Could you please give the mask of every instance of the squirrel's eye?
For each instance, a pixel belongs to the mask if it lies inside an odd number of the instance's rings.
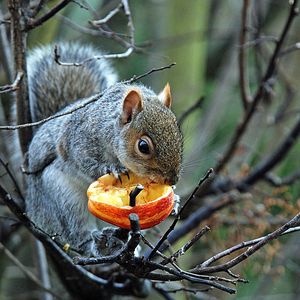
[[[147,141],[146,141],[142,139],[140,139],[138,143],[138,147],[140,152],[144,154],[148,154],[150,153],[150,149],[148,144]]]
[[[151,139],[147,136],[143,136],[137,140],[135,148],[137,153],[144,158],[150,158],[151,155],[153,151],[153,145]]]

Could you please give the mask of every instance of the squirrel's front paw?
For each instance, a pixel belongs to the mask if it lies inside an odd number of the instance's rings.
[[[120,175],[123,174],[127,175],[128,179],[129,178],[129,174],[128,169],[122,166],[110,166],[106,167],[106,173],[112,174],[115,178],[118,178],[121,182],[121,178]]]
[[[92,239],[91,248],[91,254],[96,257],[99,256],[106,256],[115,254],[118,251],[120,251],[124,244],[124,242],[118,238],[114,236],[115,230],[117,229],[109,227],[108,227],[101,230],[95,230],[91,232]]]

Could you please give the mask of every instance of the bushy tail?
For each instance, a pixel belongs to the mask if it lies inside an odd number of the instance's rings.
[[[54,60],[54,45],[50,45],[34,49],[29,56],[27,61],[30,104],[30,108],[33,122],[47,117],[55,113],[68,105],[78,99],[85,98],[98,93],[117,82],[117,76],[107,60],[101,59],[98,60],[94,59],[80,66],[64,66],[57,64]],[[82,45],[78,43],[64,43],[58,45],[59,53],[61,61],[74,63],[84,61],[95,56],[99,56],[103,53],[90,46]]]

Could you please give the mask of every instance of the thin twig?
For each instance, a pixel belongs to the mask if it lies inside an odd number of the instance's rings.
[[[23,203],[25,202],[25,198],[24,198],[19,185],[16,179],[11,172],[7,162],[3,162],[5,161],[0,157],[0,164],[2,165],[6,172],[9,177],[14,185],[15,188],[20,198],[22,199]]]
[[[173,254],[169,257],[160,263],[164,265],[176,259],[180,256],[184,255],[188,249],[190,249],[203,235],[207,233],[210,229],[208,226],[206,226],[200,230],[196,235],[183,246]]]
[[[99,93],[88,98],[87,98],[78,105],[72,109],[59,113],[59,112],[51,116],[36,122],[22,124],[9,126],[10,125],[4,126],[0,126],[0,130],[16,130],[22,128],[38,126],[43,124],[53,119],[65,116],[71,114],[76,111],[81,109],[90,104],[98,100],[102,96],[104,92],[103,93]],[[135,82],[153,73],[168,69],[177,64],[175,63],[174,63],[169,64],[169,65],[157,68],[154,68],[147,72],[138,76],[134,76],[130,79],[123,82],[125,84],[130,84]]]
[[[292,228],[297,227],[297,231],[299,230],[300,220],[300,213],[295,216],[295,217],[285,224],[276,230],[259,240],[258,242],[251,246],[244,252],[236,257],[225,263],[220,265],[215,266],[205,267],[199,266],[189,271],[194,272],[200,274],[214,273],[216,272],[225,271],[235,266],[243,261],[256,252],[261,248],[271,241],[277,238],[283,234],[288,230]]]
[[[36,27],[41,25],[52,17],[66,6],[72,0],[63,0],[60,2],[49,10],[49,11],[39,18],[37,19],[29,19],[27,23],[26,30],[27,31],[31,30]]]
[[[272,186],[277,187],[292,185],[295,182],[299,180],[300,180],[300,170],[298,170],[293,173],[283,178],[281,178],[270,173],[267,173],[264,177],[263,179],[272,185]]]
[[[194,190],[184,204],[180,209],[178,214],[169,228],[161,238],[158,242],[155,247],[151,252],[148,257],[148,260],[151,260],[156,253],[156,252],[164,242],[167,238],[171,231],[173,231],[182,214],[182,213],[187,206],[189,202],[193,199],[200,186],[206,181],[213,172],[213,170],[214,169],[210,168],[205,175],[199,182],[197,186],[196,186]]]
[[[79,67],[85,64],[94,60],[107,59],[117,59],[126,58],[130,56],[133,53],[134,49],[133,47],[128,48],[125,52],[119,53],[109,54],[105,54],[88,58],[82,61],[74,62],[64,62],[60,61],[60,56],[57,45],[55,45],[54,52],[54,59],[56,63],[62,66],[72,66]]]
[[[248,17],[249,4],[249,0],[244,0],[243,2],[242,15],[242,22],[240,34],[239,60],[239,76],[240,88],[242,103],[245,111],[246,110],[247,110],[251,97],[250,95],[247,74],[247,50],[243,45],[245,44],[246,40],[247,29]]]
[[[106,16],[99,20],[95,20],[91,22],[94,25],[102,25],[106,23],[114,16],[120,11],[123,6],[123,3],[120,3],[117,7],[109,12]]]
[[[16,77],[14,81],[11,85],[0,86],[0,94],[3,93],[7,93],[12,92],[17,90],[21,81],[23,76],[23,72],[21,71],[19,72],[18,72]]]
[[[290,53],[296,51],[300,50],[300,42],[298,42],[288,47],[280,52],[280,57]]]
[[[225,250],[213,256],[202,263],[200,265],[201,269],[203,267],[207,267],[218,260],[235,252],[243,248],[245,248],[256,244],[260,241],[266,238],[266,236],[262,236],[264,237],[257,238],[249,241],[243,242],[239,244]],[[300,226],[299,226],[288,229],[279,235],[281,236],[298,231],[300,231]]]
[[[174,62],[169,64],[168,65],[156,68],[153,68],[147,72],[138,76],[135,75],[130,79],[124,82],[127,83],[132,83],[137,81],[147,76],[148,76],[153,73],[167,69],[171,68],[177,64]]]

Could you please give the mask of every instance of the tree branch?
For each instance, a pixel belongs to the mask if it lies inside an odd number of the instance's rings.
[[[299,0],[294,0],[291,5],[289,15],[283,29],[279,39],[274,50],[272,57],[271,57],[266,71],[264,76],[261,81],[253,99],[250,106],[245,113],[243,118],[236,128],[236,129],[230,143],[222,158],[220,159],[215,168],[215,172],[218,173],[224,168],[227,163],[231,158],[240,140],[245,132],[254,113],[258,104],[263,97],[267,86],[268,86],[268,82],[273,75],[274,72],[277,65],[277,61],[280,53],[281,48],[293,21],[298,12],[297,4]]]
[[[243,2],[242,17],[242,21],[240,33],[240,42],[239,53],[239,76],[240,88],[242,103],[245,111],[246,110],[247,110],[251,97],[250,95],[247,76],[246,72],[247,58],[246,48],[242,46],[244,46],[246,42],[247,26],[247,21],[249,5],[249,0],[244,0]]]

